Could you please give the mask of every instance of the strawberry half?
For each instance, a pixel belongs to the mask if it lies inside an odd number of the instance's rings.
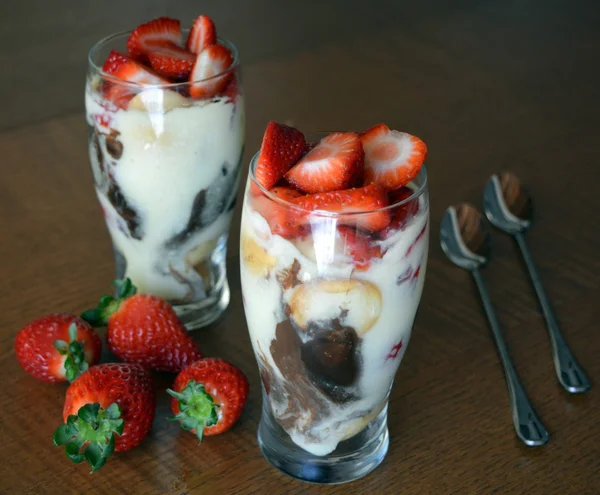
[[[147,54],[160,48],[166,46],[182,46],[182,38],[180,22],[181,21],[167,17],[162,17],[148,22],[137,27],[130,35],[127,42],[127,49],[131,57],[138,60],[143,61],[147,60]]]
[[[230,429],[241,416],[249,392],[249,384],[245,375],[237,368],[224,360],[216,358],[206,358],[195,362],[183,370],[177,377],[173,385],[173,389],[166,390],[173,398],[171,402],[171,408],[182,428],[193,433],[202,441],[204,436],[210,436],[222,433]]]
[[[292,188],[281,186],[277,186],[270,190],[271,194],[285,201],[290,202],[299,197],[303,195],[296,190]]]
[[[105,63],[106,68],[104,72],[124,81],[130,82],[142,85],[155,85],[170,84],[169,80],[163,78],[151,70],[131,59],[122,55],[119,57],[115,55],[109,58]],[[107,81],[105,88],[105,98],[111,101],[119,108],[126,108],[130,100],[136,93],[136,88]]]
[[[192,70],[196,57],[194,54],[180,47],[174,45],[172,46],[165,46],[147,54],[151,67],[160,75],[167,78],[177,80],[184,80],[188,78]]]
[[[390,214],[388,210],[376,211],[389,205],[388,198],[385,190],[375,183],[361,188],[356,188],[309,195],[297,198],[292,202],[307,210],[314,211],[318,210],[340,214],[339,223],[345,225],[354,225],[366,231],[375,232],[386,228],[390,222]]]
[[[305,139],[303,134],[295,128],[271,121],[266,128],[256,166],[254,173],[257,181],[267,190],[272,188],[286,173],[290,168],[300,157],[304,151],[305,147]]]
[[[362,271],[368,269],[372,259],[377,258],[381,258],[382,253],[380,247],[372,243],[369,237],[352,228],[340,226],[338,232],[343,245],[343,252],[351,257],[357,270]]]
[[[333,133],[325,137],[294,166],[285,175],[286,179],[299,190],[309,194],[346,189],[354,185],[355,178],[362,170],[363,166],[364,154],[359,135],[353,132]]]
[[[279,235],[287,239],[297,238],[307,234],[310,229],[310,225],[306,220],[307,214],[293,207],[287,207],[279,204],[261,194],[250,197],[251,207],[262,216],[267,222],[270,228],[272,235]],[[283,193],[280,191],[276,194],[287,201],[293,202],[292,191],[291,189]],[[272,190],[279,189],[285,189],[283,188],[275,188]]]
[[[419,202],[417,198],[399,206],[390,208],[391,220],[389,226],[380,232],[380,236],[382,239],[386,239],[393,235],[396,231],[403,229],[419,211]],[[405,186],[404,186],[399,189],[388,193],[391,205],[399,203],[409,198],[414,194],[413,190]]]
[[[186,48],[191,52],[198,54],[210,45],[216,44],[217,41],[216,30],[214,23],[207,15],[201,15],[196,18],[190,31],[186,43]]]
[[[114,74],[119,68],[130,60],[132,60],[127,56],[115,50],[111,50],[102,68],[102,71],[107,74]]]
[[[427,152],[427,146],[422,140],[407,133],[391,130],[385,124],[379,124],[362,133],[361,138],[365,154],[364,177],[365,185],[374,182],[389,190],[395,190],[409,183],[418,173],[425,159]]]
[[[232,76],[233,71],[227,71],[233,62],[233,57],[231,51],[223,45],[214,44],[209,46],[197,55],[190,77],[191,86],[190,91],[191,96],[195,98],[210,98],[222,92],[227,86]]]

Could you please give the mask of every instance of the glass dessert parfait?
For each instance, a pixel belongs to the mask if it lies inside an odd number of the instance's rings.
[[[207,16],[199,16],[189,32],[181,30],[179,21],[168,18],[156,19],[140,26],[133,32],[112,35],[98,42],[90,51],[86,90],[86,112],[89,134],[89,151],[96,190],[114,246],[118,280],[128,276],[140,292],[150,293],[168,299],[189,329],[204,326],[215,320],[227,307],[230,298],[225,265],[226,244],[239,182],[245,130],[244,102],[241,87],[238,51],[230,42],[216,38],[214,24]]]
[[[263,412],[258,434],[260,449],[271,464],[295,478],[318,483],[339,483],[358,479],[378,467],[388,449],[387,404],[393,379],[407,346],[422,291],[427,260],[429,211],[426,172],[421,166],[427,150],[422,140],[378,125],[361,134],[341,133],[315,136],[307,143],[299,131],[272,122],[267,129],[260,152],[252,158],[244,200],[241,228],[241,279],[247,324],[263,383]]]

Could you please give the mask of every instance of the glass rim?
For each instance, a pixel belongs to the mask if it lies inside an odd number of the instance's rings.
[[[234,71],[239,67],[240,63],[239,51],[234,43],[226,39],[218,37],[217,44],[220,44],[230,49],[233,57],[233,63],[225,70],[212,76],[206,78],[187,81],[163,84],[149,84],[127,81],[116,77],[103,71],[101,66],[98,66],[94,60],[94,57],[100,48],[110,42],[120,37],[128,37],[134,30],[127,30],[114,33],[108,35],[96,42],[90,49],[87,56],[88,62],[88,68],[103,79],[120,85],[146,89],[152,88],[157,89],[175,89],[188,86],[197,83],[207,82]],[[190,29],[182,29],[182,34],[188,33]]]
[[[412,194],[405,199],[377,209],[342,213],[338,212],[332,212],[325,210],[309,210],[273,194],[259,183],[256,179],[254,171],[260,152],[260,150],[254,154],[251,160],[249,168],[249,176],[252,181],[267,198],[286,207],[301,211],[301,212],[310,213],[317,216],[334,217],[371,214],[377,212],[388,211],[403,205],[420,197],[427,187],[428,181],[427,171],[424,163],[416,177],[406,185],[412,184],[416,179],[421,179],[422,183],[414,189],[411,188]],[[325,135],[330,133],[317,133]]]

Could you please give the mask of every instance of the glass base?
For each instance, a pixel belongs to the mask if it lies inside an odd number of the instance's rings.
[[[387,425],[387,404],[379,415],[374,419],[359,433],[353,437],[340,443],[332,453],[323,457],[312,455],[295,444],[281,427],[276,423],[268,407],[263,407],[263,413],[258,432],[258,443],[263,455],[270,464],[285,474],[302,481],[318,484],[338,484],[350,482],[363,477],[370,473],[381,464],[388,450],[389,444],[389,435]]]
[[[172,305],[175,311],[184,324],[188,331],[195,330],[206,326],[214,322],[221,316],[228,306],[230,301],[230,290],[227,280],[225,280],[218,294],[213,294],[208,298],[195,303],[186,304]]]

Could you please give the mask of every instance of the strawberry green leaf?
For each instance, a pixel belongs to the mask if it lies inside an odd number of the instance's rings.
[[[62,340],[57,340],[53,343],[59,354],[66,356],[64,363],[65,373],[66,378],[70,382],[74,381],[78,376],[89,368],[89,364],[86,362],[83,344],[83,340],[82,342],[77,341],[77,327],[73,322],[69,327],[69,334],[70,342],[68,343]]]
[[[136,294],[137,290],[129,278],[115,281],[116,291],[116,297],[105,295],[101,297],[97,307],[85,311],[81,314],[81,318],[88,322],[91,326],[98,327],[107,325],[111,315],[118,311],[122,302],[126,299]]]
[[[179,421],[181,427],[185,430],[190,431],[194,431],[200,442],[202,442],[204,433],[204,428],[217,424],[218,420],[218,412],[219,404],[216,403],[211,395],[207,393],[202,383],[198,383],[194,380],[190,380],[184,388],[179,392],[167,388],[167,393],[178,400],[180,412],[173,419]]]
[[[83,405],[78,411],[77,415],[69,415],[66,424],[60,426],[54,431],[53,441],[56,446],[65,445],[66,456],[76,463],[80,463],[85,459],[92,468],[93,473],[102,467],[108,458],[114,451],[115,440],[114,434],[122,435],[124,424],[119,407],[115,402],[105,410],[97,403]]]

